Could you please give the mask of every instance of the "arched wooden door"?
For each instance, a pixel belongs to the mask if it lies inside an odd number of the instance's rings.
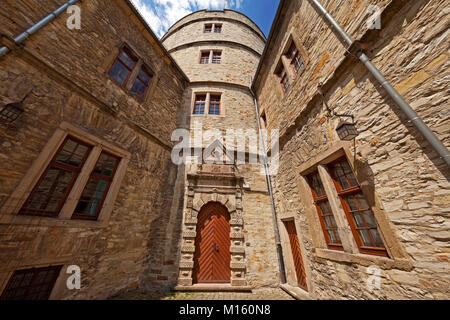
[[[230,245],[230,216],[227,209],[219,203],[207,203],[201,210],[198,216],[196,243],[196,249],[194,257],[193,283],[229,283],[231,280],[231,273],[230,264],[231,260]]]

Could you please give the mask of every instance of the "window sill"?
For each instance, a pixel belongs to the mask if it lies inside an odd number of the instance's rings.
[[[408,271],[412,270],[413,268],[412,262],[408,259],[392,259],[384,257],[379,256],[375,256],[364,254],[356,254],[334,250],[324,249],[317,249],[313,256],[315,260],[325,259],[337,262],[353,263],[368,267],[374,265],[386,270],[392,269],[396,269]]]
[[[298,300],[312,300],[309,293],[299,287],[295,287],[286,283],[280,285],[280,288],[293,297]]]

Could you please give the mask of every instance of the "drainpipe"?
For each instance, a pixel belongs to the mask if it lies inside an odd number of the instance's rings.
[[[368,56],[360,49],[356,54],[360,61],[365,65],[368,70],[382,86],[393,100],[415,126],[425,139],[429,142],[432,147],[445,161],[448,167],[450,167],[450,153],[447,148],[430,129],[419,116],[390,83],[370,60]],[[340,35],[349,47],[353,44],[353,40],[350,37],[340,26],[326,10],[317,0],[308,0],[324,17]]]
[[[279,229],[276,209],[273,194],[271,180],[269,172],[268,162],[265,143],[262,137],[262,131],[260,122],[259,117],[259,109],[257,100],[255,95],[250,85],[249,89],[253,97],[256,113],[256,120],[258,127],[259,133],[261,140],[261,145],[262,149],[266,180],[268,185],[268,189],[271,202],[272,211],[274,227],[278,258],[280,275],[282,284],[286,284],[286,275],[282,249]],[[252,81],[249,82],[252,83]]]
[[[16,45],[20,46],[32,35],[38,31],[46,25],[54,20],[58,16],[62,13],[70,6],[75,4],[82,0],[71,0],[66,3],[57,9],[34,25],[13,39]],[[2,46],[0,49],[0,58],[2,58],[12,51],[6,46]]]

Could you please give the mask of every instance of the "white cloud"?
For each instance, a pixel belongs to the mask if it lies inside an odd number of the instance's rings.
[[[185,16],[195,11],[204,9],[215,10],[220,10],[225,8],[236,9],[240,9],[242,4],[243,0],[132,0],[132,2],[156,34],[161,38],[173,24]]]

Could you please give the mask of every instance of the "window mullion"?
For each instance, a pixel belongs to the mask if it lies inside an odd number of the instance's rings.
[[[84,189],[89,179],[90,175],[94,168],[99,158],[102,151],[102,147],[98,145],[93,148],[80,173],[63,207],[59,216],[59,219],[67,220],[71,218]]]
[[[345,252],[359,253],[358,247],[353,236],[350,236],[353,234],[340,200],[340,198],[337,192],[332,179],[326,167],[319,165],[318,170],[321,180],[329,201],[330,206],[336,222],[338,228],[338,232],[341,239],[342,244]]]
[[[141,59],[139,59],[137,63],[135,65],[133,70],[132,71],[127,83],[126,84],[126,88],[128,91],[131,90],[131,89],[135,82],[138,77],[140,71],[143,65],[143,60]]]

